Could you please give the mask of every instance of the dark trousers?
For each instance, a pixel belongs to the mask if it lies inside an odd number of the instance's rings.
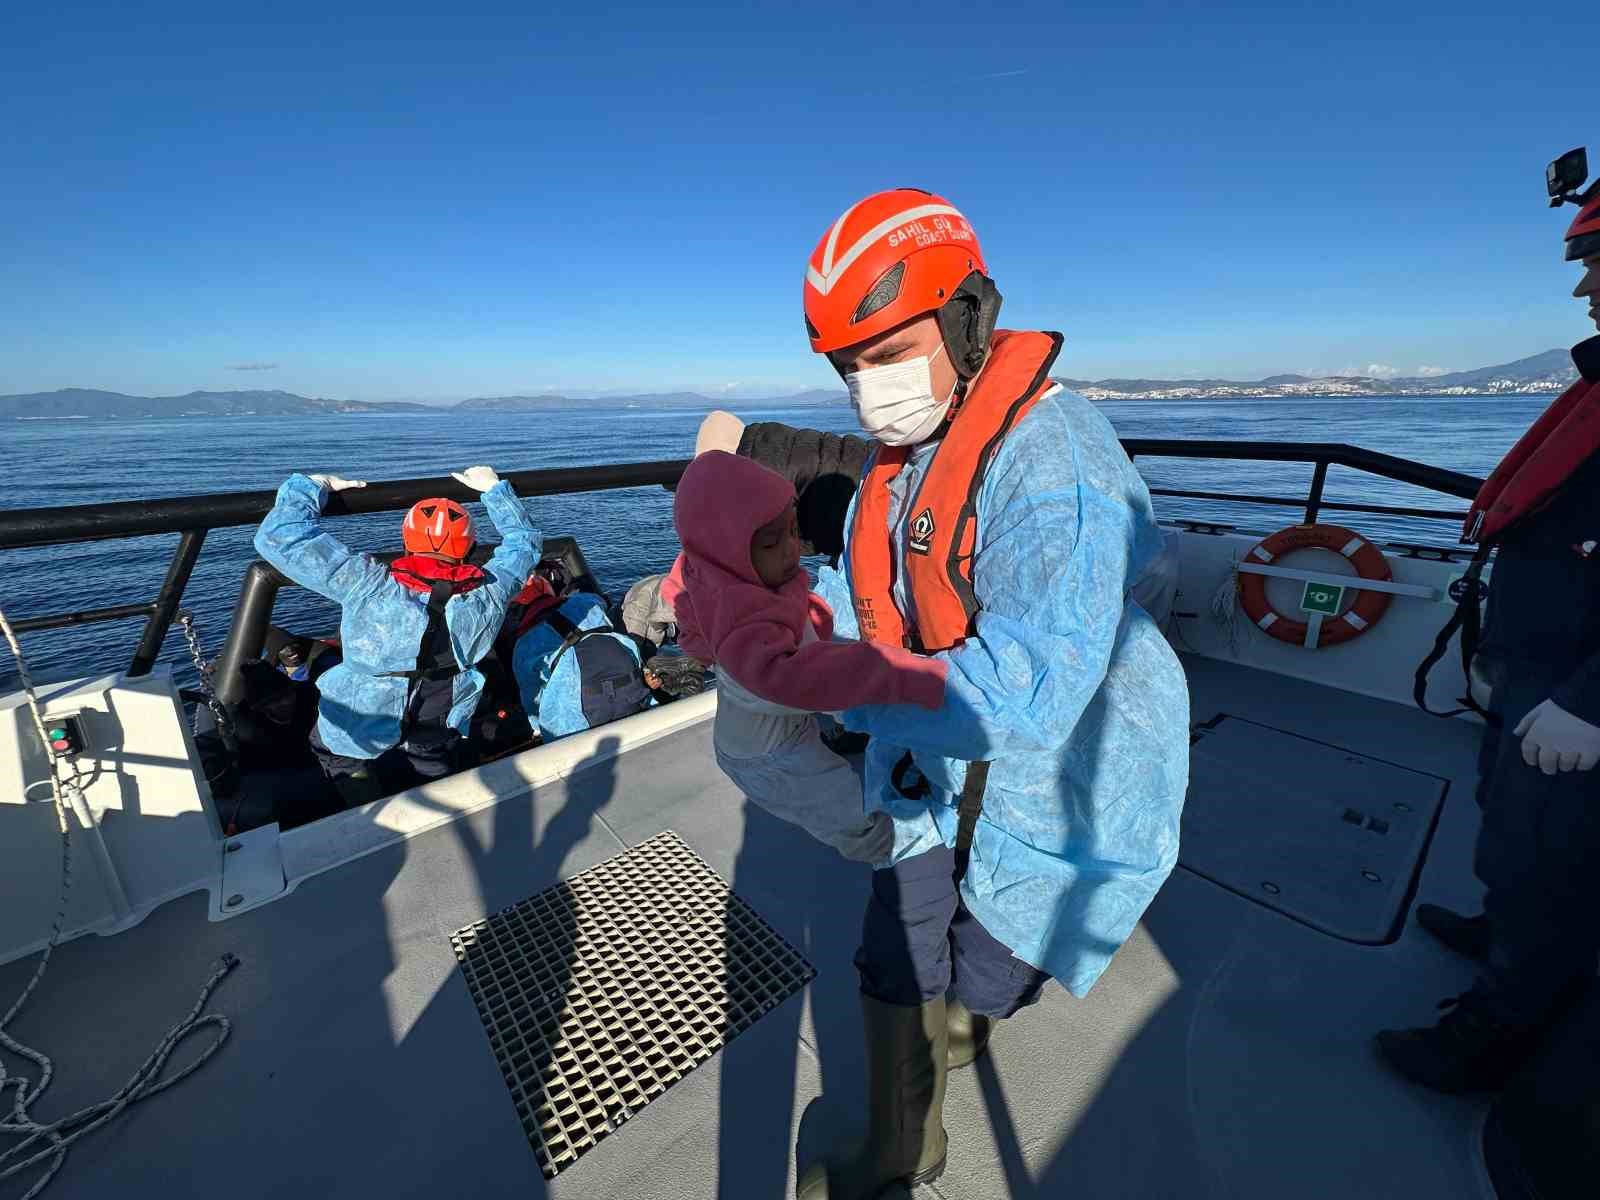
[[[321,738],[317,726],[312,727],[309,744],[325,776],[332,781],[400,774],[403,781],[400,786],[442,777],[454,770],[454,756],[462,736],[453,729],[434,727],[413,730],[409,739],[375,759],[362,759],[336,754],[328,748]]]
[[[871,893],[863,923],[862,943],[855,958],[863,993],[884,1003],[910,1007],[929,1002],[951,991],[972,1012],[1001,1019],[1034,1002],[1049,976],[1021,960],[980,925],[960,899],[955,851],[941,847],[899,862],[895,867],[873,871]]]
[[[1503,719],[1500,729],[1487,729],[1480,760],[1479,802],[1484,814],[1475,856],[1475,872],[1486,887],[1485,910],[1490,920],[1491,944],[1488,972],[1477,988],[1498,1018],[1514,1028],[1531,1031],[1553,1018],[1582,983],[1594,976],[1600,952],[1600,770],[1547,776],[1521,759],[1521,739],[1511,733],[1527,712],[1547,698],[1559,672],[1540,668],[1498,666],[1490,669],[1494,690],[1492,708]]]
[[[1591,981],[1562,1021],[1554,1024],[1538,1052],[1507,1086],[1492,1106],[1483,1136],[1485,1157],[1497,1196],[1504,1200],[1593,1200],[1596,1179],[1600,1179],[1600,1140],[1593,1132],[1600,1127],[1600,981]]]

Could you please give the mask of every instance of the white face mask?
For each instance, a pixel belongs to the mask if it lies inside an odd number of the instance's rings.
[[[930,367],[932,360],[945,351],[942,344],[932,357],[921,356],[882,366],[870,367],[844,375],[844,379],[861,426],[872,438],[889,445],[913,445],[926,440],[943,421],[954,395],[954,389],[941,401],[933,395]]]

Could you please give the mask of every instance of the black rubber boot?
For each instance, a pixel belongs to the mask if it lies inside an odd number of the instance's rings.
[[[948,1048],[947,1061],[949,1069],[956,1070],[969,1066],[984,1052],[993,1030],[993,1021],[989,1017],[971,1013],[958,999],[948,999],[947,1005]]]
[[[889,1005],[861,996],[868,1053],[868,1131],[865,1143],[807,1167],[797,1185],[798,1200],[875,1200],[937,1179],[945,1170],[947,1143],[942,1117],[947,1078],[948,1020],[944,998],[915,1007]]]
[[[1468,917],[1434,904],[1421,904],[1416,909],[1416,922],[1448,948],[1468,958],[1481,962],[1486,961],[1489,953],[1490,933],[1488,917],[1484,914]]]
[[[1477,993],[1469,992],[1439,1003],[1445,1014],[1435,1026],[1383,1031],[1376,1035],[1377,1049],[1393,1069],[1412,1081],[1441,1093],[1468,1093],[1498,1090],[1525,1060],[1532,1046],[1531,1038],[1497,1022]]]
[[[1593,1200],[1600,1171],[1600,1087],[1600,979],[1591,975],[1581,986],[1574,1005],[1544,1028],[1539,1045],[1526,1067],[1510,1080],[1492,1105],[1483,1133],[1484,1158],[1499,1200]]]
[[[383,787],[376,775],[370,771],[363,771],[359,773],[335,776],[332,781],[342,809],[352,809],[381,798],[384,794]]]

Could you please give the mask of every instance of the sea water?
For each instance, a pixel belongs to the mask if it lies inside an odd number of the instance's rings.
[[[598,404],[593,409],[519,413],[484,411],[333,415],[306,418],[214,417],[133,420],[5,422],[0,434],[6,488],[0,507],[54,506],[273,488],[291,471],[320,471],[373,480],[436,476],[482,462],[504,471],[688,457],[702,413],[683,410],[608,409]],[[1099,405],[1123,438],[1344,442],[1433,465],[1483,476],[1552,399],[1548,395],[1459,398],[1259,399],[1232,401],[1118,401]],[[171,558],[177,535],[0,552],[0,606],[13,618],[153,600]],[[669,494],[659,487],[528,499],[528,509],[543,533],[576,536],[603,586],[615,595],[644,574],[667,569],[676,553]],[[1311,465],[1140,458],[1137,465],[1152,487],[1299,497],[1309,488]],[[245,569],[254,558],[251,528],[209,533],[183,602],[194,612],[207,655],[220,649]],[[24,635],[24,648],[35,671],[46,677],[78,676],[125,667],[143,627],[137,619]],[[1335,466],[1328,474],[1327,500],[1460,512],[1463,501]],[[1158,516],[1212,519],[1265,533],[1298,520],[1298,510],[1157,497]],[[1349,525],[1374,540],[1454,544],[1460,529],[1448,521],[1329,512],[1323,518]],[[338,625],[335,605],[295,587],[280,594],[274,620],[298,632],[330,631]],[[397,547],[399,512],[328,520],[328,530],[360,550]],[[740,416],[844,432],[856,428],[848,406],[742,410]],[[174,627],[161,656],[186,682],[194,678],[181,633]],[[0,692],[15,685],[14,665],[0,652]],[[485,540],[495,540],[480,509],[475,509]]]

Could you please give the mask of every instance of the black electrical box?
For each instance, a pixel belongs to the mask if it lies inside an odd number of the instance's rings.
[[[58,757],[71,757],[82,753],[87,747],[82,719],[79,715],[46,718],[44,723],[47,737],[47,746],[52,755]]]

